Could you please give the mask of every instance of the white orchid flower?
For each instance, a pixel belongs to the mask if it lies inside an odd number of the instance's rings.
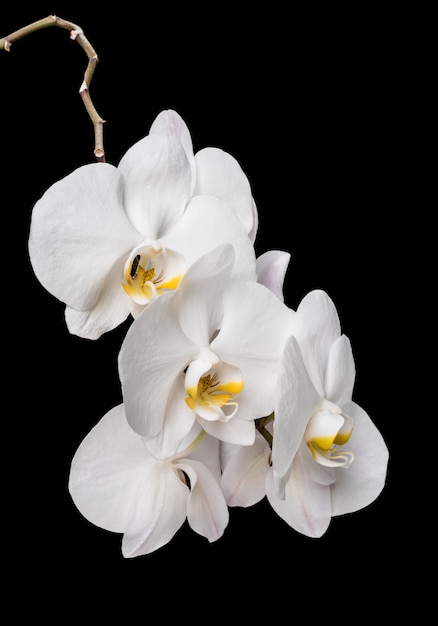
[[[320,537],[327,529],[332,517],[364,508],[378,497],[385,484],[388,460],[388,450],[382,436],[366,412],[352,400],[355,377],[355,366],[350,341],[341,331],[338,314],[332,301],[324,291],[314,290],[304,298],[297,309],[294,335],[286,344],[275,409],[273,432],[272,463],[273,472],[268,473],[267,497],[274,510],[290,525],[298,531],[310,537]]]
[[[186,447],[167,459],[157,460],[148,451],[141,436],[134,432],[127,423],[123,403],[109,411],[88,434],[79,446],[72,460],[69,479],[69,490],[76,507],[88,521],[106,530],[123,534],[122,553],[124,557],[130,558],[150,553],[162,547],[171,540],[186,520],[191,528],[210,542],[218,540],[223,534],[229,519],[228,508],[219,486],[219,441],[201,432]]]
[[[221,486],[229,506],[251,506],[266,496],[273,509],[294,529],[308,537],[320,537],[326,532],[332,517],[364,508],[378,497],[385,484],[388,460],[388,449],[380,433],[366,412],[351,399],[355,378],[355,366],[350,343],[347,337],[341,333],[339,319],[332,300],[322,290],[314,290],[304,298],[296,311],[294,335],[289,338],[284,351],[282,372],[279,381],[273,420],[268,427],[273,436],[272,453],[266,440],[258,432],[255,444],[249,447],[222,445],[222,467]]]
[[[258,224],[258,216],[248,179],[233,156],[217,148],[205,148],[194,154],[190,133],[184,121],[174,110],[161,112],[152,125],[149,134],[130,148],[116,167],[107,163],[86,164],[50,187],[35,205],[32,214],[29,241],[29,255],[36,277],[51,294],[66,304],[65,315],[68,328],[71,333],[93,340],[122,323],[131,313],[134,318],[163,292],[175,289],[194,260],[217,245],[228,242],[234,246],[237,260],[234,272],[250,280],[256,279],[255,258],[253,246]]]
[[[128,422],[139,433],[150,439],[148,444],[155,455],[171,453],[191,428],[195,420],[211,435],[225,441],[247,445],[253,444],[255,433],[254,420],[272,411],[275,391],[284,345],[293,330],[294,312],[266,287],[256,282],[231,278],[235,255],[232,245],[226,244],[211,251],[196,261],[187,272],[178,290],[164,295],[138,317],[128,330],[119,354],[119,371]]]

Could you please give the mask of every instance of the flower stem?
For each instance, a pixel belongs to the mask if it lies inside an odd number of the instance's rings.
[[[266,425],[270,423],[270,422],[274,420],[274,413],[269,414],[271,415],[265,417],[256,419],[255,422],[256,428],[259,432],[265,439],[272,450],[273,437],[271,433],[267,430]]]
[[[93,124],[95,141],[94,154],[98,162],[105,162],[105,153],[103,143],[103,125],[105,122],[98,113],[93,103],[89,93],[89,88],[98,60],[98,56],[94,49],[84,34],[82,28],[71,22],[53,15],[34,22],[0,39],[0,50],[10,51],[13,43],[34,32],[52,26],[56,26],[70,31],[70,38],[78,43],[87,55],[88,63],[79,92],[87,112]]]
[[[192,450],[193,451],[206,435],[206,431],[202,430],[201,430],[195,439],[182,451],[176,454],[172,457],[172,460],[177,460],[185,457],[191,454]]]

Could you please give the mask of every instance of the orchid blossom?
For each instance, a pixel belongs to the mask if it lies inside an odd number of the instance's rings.
[[[147,554],[158,549],[169,542],[186,520],[192,529],[212,542],[218,540],[223,534],[229,519],[228,508],[219,486],[219,441],[199,430],[192,434],[185,447],[167,459],[156,460],[148,451],[141,436],[134,432],[127,423],[123,403],[109,411],[88,434],[79,446],[72,460],[69,479],[69,490],[76,507],[91,523],[110,531],[123,534],[122,554],[129,558]]]
[[[273,422],[269,426],[273,436],[272,452],[264,439],[259,434],[253,447],[223,445],[221,486],[230,506],[251,506],[266,495],[271,506],[289,525],[301,533],[310,537],[320,537],[326,532],[332,517],[362,509],[376,499],[385,485],[388,459],[388,449],[380,433],[366,412],[352,400],[355,377],[355,367],[350,341],[341,331],[339,319],[332,300],[320,289],[309,293],[301,302],[296,312],[294,333],[286,342],[281,373],[278,383]]]
[[[139,433],[148,438],[148,444],[155,455],[168,455],[186,435],[196,420],[207,433],[223,441],[251,446],[255,436],[255,420],[273,410],[274,396],[284,345],[294,327],[294,313],[268,288],[256,282],[233,279],[232,269],[235,258],[233,246],[225,244],[204,255],[189,268],[177,291],[166,294],[145,310],[129,328],[119,354],[119,371],[128,422]]]
[[[248,180],[234,157],[218,148],[204,148],[194,154],[190,133],[184,121],[174,110],[160,112],[152,125],[149,134],[130,148],[116,167],[107,163],[97,163],[84,165],[50,187],[34,206],[29,237],[29,255],[36,277],[47,290],[65,304],[65,317],[69,332],[93,340],[125,321],[130,313],[135,319],[145,307],[165,292],[175,289],[194,260],[217,245],[228,243],[233,245],[236,255],[235,273],[251,281],[256,279],[254,243],[258,225],[258,215]]]

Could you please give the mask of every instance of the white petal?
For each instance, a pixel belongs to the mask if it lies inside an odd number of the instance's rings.
[[[196,356],[197,348],[182,332],[178,319],[178,290],[164,294],[145,309],[129,328],[121,348],[118,359],[119,371],[128,422],[140,434],[151,437],[158,435],[162,425],[169,396],[182,370]]]
[[[176,111],[169,109],[160,112],[155,119],[150,128],[149,134],[164,134],[170,136],[176,137],[183,146],[188,157],[193,156],[193,148],[191,136],[188,128],[184,120]]]
[[[130,299],[121,287],[121,263],[109,273],[95,305],[88,311],[79,311],[67,306],[65,310],[65,317],[67,326],[71,334],[74,334],[87,339],[97,339],[103,334],[115,328],[128,318],[130,311]]]
[[[257,234],[259,223],[259,219],[257,206],[253,197],[252,202],[253,226],[251,230],[250,230],[248,234],[250,240],[254,245]]]
[[[162,459],[170,457],[178,452],[184,440],[192,429],[196,416],[193,410],[189,408],[184,400],[185,395],[184,384],[184,375],[180,374],[175,383],[175,385],[170,394],[161,430],[157,436],[147,440],[145,445],[154,457]],[[195,438],[196,434],[194,434],[193,439]]]
[[[125,184],[124,204],[128,215],[131,221],[140,232],[146,237],[158,239],[168,232],[181,218],[190,195],[191,181],[191,173],[190,164],[183,146],[176,137],[163,134],[152,134],[142,139],[129,149],[120,161],[118,168],[122,174]]]
[[[139,488],[141,489],[144,469],[151,461],[141,439],[127,424],[123,405],[118,405],[109,411],[88,434],[77,449],[72,461],[69,479],[69,491],[76,506],[89,521],[105,529],[117,532],[124,532],[131,512],[131,508]]]
[[[295,457],[290,476],[285,488],[285,499],[278,499],[276,492],[272,471],[268,473],[266,484],[267,498],[271,506],[286,523],[297,531],[309,537],[319,538],[326,532],[331,520],[331,507],[330,486],[319,483],[313,481],[307,469],[306,463],[299,452]]]
[[[235,213],[242,224],[248,236],[254,228],[254,209],[251,188],[249,182],[240,165],[229,153],[217,148],[210,147],[203,149],[196,153],[195,158],[197,173],[197,180],[194,195],[211,195],[223,199],[232,206]]]
[[[286,340],[293,333],[295,313],[282,302],[266,287],[255,282],[236,281],[231,282],[224,294],[224,314],[220,332],[211,344],[211,349],[225,361],[239,368],[243,374],[244,388],[238,397],[239,407],[238,415],[244,419],[254,419],[269,415],[273,410],[275,393],[283,350]]]
[[[234,214],[228,203],[214,196],[195,196],[189,203],[182,219],[162,241],[163,245],[176,249],[184,255],[188,266],[215,247],[228,243],[234,248],[236,261],[233,270],[233,276],[256,281],[256,259],[254,248],[240,223]]]
[[[122,543],[122,551],[124,556],[129,558],[151,553],[169,542],[185,521],[187,514],[187,503],[190,493],[188,487],[181,480],[172,464],[164,462],[158,462],[149,466],[143,476],[143,482],[138,487],[133,500]]]
[[[274,411],[275,415],[273,433],[272,461],[275,472],[281,477],[285,476],[303,439],[306,427],[313,413],[322,400],[314,387],[308,375],[296,337],[291,337],[287,342],[284,350],[281,373],[279,377]]]
[[[237,447],[225,466],[223,470],[221,481],[221,487],[225,497],[229,506],[235,506],[248,507],[258,502],[266,495],[265,486],[266,477],[269,470],[269,465],[270,449],[263,437],[258,434],[252,446],[241,446]]]
[[[326,397],[339,406],[343,407],[345,403],[351,400],[352,396],[356,373],[354,359],[350,342],[346,335],[341,335],[332,345],[330,349],[326,377]]]
[[[261,255],[257,259],[257,281],[269,288],[280,300],[284,301],[283,289],[285,276],[291,257],[290,253],[276,250],[270,250]]]
[[[182,145],[184,149],[190,164],[192,175],[192,180],[190,194],[191,196],[194,189],[196,178],[196,168],[191,135],[185,122],[179,114],[173,110],[163,110],[156,118],[151,126],[149,134],[164,134],[176,137]]]
[[[238,415],[233,416],[228,422],[223,422],[218,420],[214,421],[203,419],[198,415],[198,420],[204,430],[212,436],[222,441],[230,443],[246,446],[254,444],[255,432],[255,425],[253,420],[240,419]]]
[[[330,349],[335,340],[339,338],[341,332],[339,318],[333,302],[323,290],[314,290],[306,295],[299,305],[296,314],[296,324],[294,334],[298,340],[307,370],[316,389],[321,396],[325,396],[325,383]]]
[[[187,519],[190,526],[197,533],[207,538],[209,542],[213,542],[219,539],[223,534],[229,520],[228,508],[223,494],[218,483],[205,465],[197,460],[191,459],[186,459],[178,463],[178,467],[187,473],[191,482],[191,488],[190,495],[187,507]]]
[[[336,482],[332,488],[333,515],[338,515],[355,511],[365,507],[375,500],[385,486],[389,454],[388,449],[381,434],[366,412],[354,402],[345,404],[345,409],[354,421],[354,427],[349,441],[345,444],[345,448],[354,453],[354,460],[348,468],[340,468],[336,470]]]
[[[223,292],[229,281],[235,256],[231,244],[224,244],[209,251],[192,264],[185,276],[178,290],[179,304],[178,316],[181,327],[187,337],[197,346],[208,346],[212,336],[221,324],[223,313]]]
[[[336,467],[330,467],[314,461],[313,456],[310,461],[307,465],[308,470],[310,479],[314,481],[323,485],[332,485],[336,480]],[[311,453],[307,445],[303,441],[302,448],[306,455],[310,457]]]
[[[190,454],[190,459],[198,460],[208,467],[209,471],[215,478],[217,483],[219,484],[221,475],[221,467],[220,463],[221,455],[221,444],[219,440],[206,434],[203,438],[199,445],[198,444]],[[201,430],[200,424],[194,425],[198,428],[200,433]],[[194,437],[192,437],[193,442]]]
[[[128,220],[123,204],[123,181],[116,168],[106,163],[96,163],[81,167],[49,188],[35,206],[32,213],[29,241],[30,260],[37,277],[46,289],[61,301],[78,310],[89,311],[96,302],[114,266],[118,263],[124,264],[122,260],[141,239],[141,235]]]

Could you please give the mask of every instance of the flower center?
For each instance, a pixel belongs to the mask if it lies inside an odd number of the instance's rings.
[[[201,395],[206,392],[208,393],[209,391],[210,390],[218,384],[217,375],[217,373],[212,374],[214,375],[209,374],[201,378],[198,385],[198,391]]]
[[[217,420],[227,422],[235,415],[238,409],[236,398],[243,388],[243,379],[239,369],[219,360],[213,363],[202,358],[199,358],[191,362],[186,372],[185,383],[185,388],[188,395],[185,399],[188,406],[204,419],[211,421]]]
[[[142,244],[132,251],[125,264],[124,275],[125,282],[121,283],[124,290],[137,304],[146,305],[155,299],[165,291],[172,290],[177,288],[186,270],[186,264],[183,256],[177,252],[163,247],[159,241],[154,241]]]
[[[180,468],[176,468],[176,473],[181,482],[187,486],[190,491],[191,489],[191,484],[190,479],[187,473],[181,469]]]
[[[349,467],[354,459],[354,454],[350,451],[344,450],[343,445],[349,441],[353,428],[353,419],[347,415],[343,414],[340,408],[334,404],[324,399],[320,407],[312,416],[307,426],[305,433],[305,440],[310,451],[315,461],[320,464],[331,467]]]

